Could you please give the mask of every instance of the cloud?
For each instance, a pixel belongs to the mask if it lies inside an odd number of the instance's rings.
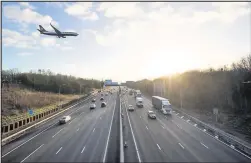
[[[140,2],[112,2],[106,3],[108,2],[102,2],[97,10],[101,12],[104,12],[104,16],[108,17],[109,18],[136,18],[141,17],[144,13],[142,9],[137,6],[137,4]]]
[[[69,5],[67,4],[69,3],[63,2],[45,2],[46,5],[53,7],[59,8],[63,8]]]
[[[46,38],[42,38],[40,43],[41,43],[42,46],[47,47],[56,46],[56,39],[54,38],[48,37]]]
[[[91,5],[94,3],[90,2],[79,2],[72,4],[66,7],[64,11],[68,14],[72,16],[74,16],[80,19],[87,20],[91,20],[93,21],[98,20],[98,17],[96,13],[92,11],[91,10],[93,6]]]
[[[2,32],[3,41],[3,45],[8,47],[25,48],[32,49],[36,47],[37,43],[37,42],[33,37],[28,35],[24,35],[18,32],[7,29],[3,29]]]
[[[28,56],[33,55],[33,53],[25,52],[20,52],[22,53],[17,53],[18,56]]]
[[[35,8],[35,7],[31,5],[27,2],[20,2],[20,6],[25,8],[29,8],[34,10]]]
[[[40,24],[46,27],[47,28],[49,27],[49,23],[52,21],[55,23],[52,23],[56,26],[58,26],[58,23],[55,21],[53,21],[52,17],[48,15],[42,15],[39,13],[34,11],[30,8],[26,8],[22,9],[20,6],[14,5],[3,6],[3,15],[8,19],[14,22],[18,23],[29,24],[33,24],[37,25]]]

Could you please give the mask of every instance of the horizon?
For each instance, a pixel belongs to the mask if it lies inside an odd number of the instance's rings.
[[[30,70],[49,69],[54,73],[58,73],[88,79],[92,79],[100,80],[111,79],[120,83],[127,81],[136,81],[145,79],[152,80],[155,78],[193,70],[202,70],[212,68],[216,69],[225,65],[229,66],[251,53],[250,44],[250,7],[248,2],[206,2],[202,3],[196,2],[144,2],[140,3],[132,2],[78,2],[74,3],[70,2],[3,2],[2,27],[3,40],[2,55],[3,70],[16,68],[21,72],[29,72]],[[37,30],[39,23],[48,31],[54,31],[49,25],[51,21],[60,32],[76,32],[80,35],[76,37],[59,38],[42,35],[41,36]]]

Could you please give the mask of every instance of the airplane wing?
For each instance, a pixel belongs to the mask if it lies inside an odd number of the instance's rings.
[[[61,35],[63,34],[50,23],[51,26],[60,37]]]

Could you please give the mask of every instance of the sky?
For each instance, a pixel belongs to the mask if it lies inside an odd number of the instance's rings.
[[[127,2],[9,2],[2,2],[2,65],[3,69],[17,68],[22,72],[26,72],[30,70],[45,69],[50,69],[52,72],[86,78],[103,79],[111,79],[115,81],[122,82],[129,80],[138,80],[146,78],[150,79],[161,76],[193,69],[202,69],[210,67],[217,67],[230,64],[237,61],[251,52],[251,32],[250,34],[251,24],[250,3],[245,2]],[[51,23],[61,31],[78,32],[78,37],[59,38],[52,36],[41,35],[37,30],[39,24],[49,31],[53,31],[49,24]]]

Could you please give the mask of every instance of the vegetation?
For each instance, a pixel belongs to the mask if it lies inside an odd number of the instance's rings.
[[[4,120],[8,117],[7,119],[11,119],[18,116],[27,115],[28,109],[33,109],[36,113],[46,109],[51,109],[56,107],[57,105],[68,102],[79,97],[84,94],[88,94],[93,88],[100,88],[102,83],[96,80],[79,78],[58,74],[53,74],[50,70],[46,71],[42,70],[38,70],[37,72],[21,73],[16,69],[9,70],[3,70],[2,73],[2,115],[5,117]]]
[[[9,70],[3,70],[2,73],[2,87],[4,86],[8,87],[10,83],[11,84],[21,84],[26,87],[37,91],[48,92],[58,93],[65,94],[78,94],[85,93],[89,92],[91,88],[100,88],[101,84],[100,81],[89,79],[77,78],[73,76],[69,76],[60,74],[55,74],[48,70],[47,71],[39,69],[37,72],[31,71],[28,73],[21,73],[16,69],[11,69]]]
[[[231,120],[235,121],[234,127],[239,128],[242,124],[251,134],[251,83],[247,83],[251,80],[251,55],[248,56],[235,63],[230,66],[223,66],[222,68],[216,69],[211,68],[203,71],[194,70],[166,77],[159,78],[152,81],[146,80],[137,81],[130,84],[127,86],[137,89],[139,89],[149,95],[156,95],[163,96],[169,99],[173,105],[179,108],[183,108],[187,111],[196,111],[200,116],[207,113],[207,117],[212,119],[213,108],[218,108],[220,115],[228,115],[219,119],[222,124]]]

